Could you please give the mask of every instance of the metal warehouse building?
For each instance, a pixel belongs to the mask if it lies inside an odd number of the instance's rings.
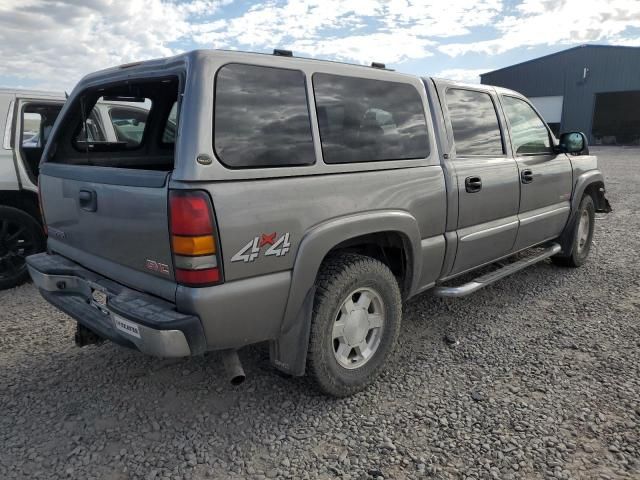
[[[591,144],[640,144],[640,47],[584,45],[480,75],[481,83],[505,87],[520,92],[529,98],[555,132],[582,131],[587,134]]]

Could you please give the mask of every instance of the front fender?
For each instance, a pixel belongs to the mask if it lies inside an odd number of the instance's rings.
[[[604,178],[600,170],[590,170],[579,175],[576,180],[571,201],[571,207],[572,217],[577,212],[580,202],[585,192],[590,185],[596,185],[604,187]]]
[[[579,175],[576,180],[574,186],[571,201],[571,211],[560,240],[563,255],[570,255],[571,253],[573,235],[579,206],[584,195],[588,190],[594,197],[594,202],[596,207],[596,211],[607,213],[611,211],[611,207],[604,193],[604,178],[600,170],[590,170]]]
[[[417,220],[406,211],[392,210],[383,210],[341,217],[324,222],[314,227],[305,234],[299,247],[294,265],[289,295],[278,339],[271,344],[271,360],[277,368],[294,375],[304,374],[315,288],[315,281],[322,262],[331,249],[344,241],[364,235],[382,232],[396,232],[402,235],[405,240],[407,256],[407,264],[411,266],[410,292],[416,291],[422,262],[420,244],[421,238]]]

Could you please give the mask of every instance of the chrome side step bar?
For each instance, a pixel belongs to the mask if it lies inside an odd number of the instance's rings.
[[[463,297],[469,295],[486,286],[548,258],[560,252],[562,246],[554,243],[537,255],[525,258],[505,266],[499,269],[481,276],[465,284],[455,287],[438,286],[433,289],[434,295],[442,297]]]

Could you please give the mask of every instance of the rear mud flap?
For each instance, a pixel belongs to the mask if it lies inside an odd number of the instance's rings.
[[[290,326],[285,326],[278,339],[270,342],[270,358],[271,362],[276,368],[285,373],[295,376],[301,376],[305,374],[306,360],[308,348],[314,301],[316,289],[315,285],[308,291],[300,310],[296,316],[296,321]]]

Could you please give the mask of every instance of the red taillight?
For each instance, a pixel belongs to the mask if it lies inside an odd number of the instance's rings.
[[[205,191],[191,190],[171,190],[169,197],[169,210],[170,228],[172,249],[174,256],[175,277],[177,282],[190,286],[205,286],[222,282],[218,244],[215,237],[215,229],[212,206],[208,195]]]
[[[171,227],[171,233],[175,235],[197,236],[213,234],[213,223],[209,199],[206,193],[201,191],[192,191],[186,192],[172,191],[170,197]]]
[[[198,270],[190,270],[175,268],[175,274],[176,280],[180,283],[193,285],[200,284],[210,284],[219,282],[220,279],[219,268],[213,268]]]

